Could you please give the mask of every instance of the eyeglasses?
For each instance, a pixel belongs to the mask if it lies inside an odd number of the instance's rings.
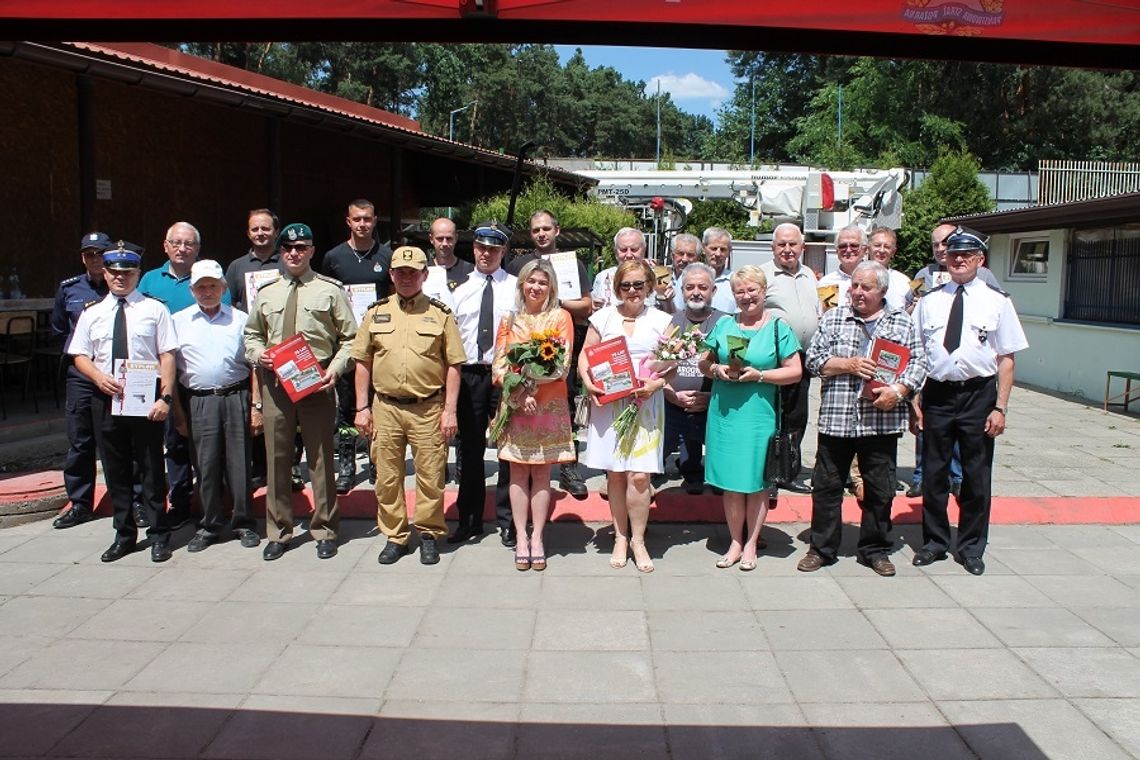
[[[646,283],[643,279],[642,281],[624,282],[619,284],[619,289],[626,292],[634,290],[639,290],[645,287]]]
[[[861,244],[851,243],[844,243],[842,244],[837,244],[836,247],[837,250],[846,250],[859,249],[863,246]]]
[[[286,243],[281,245],[282,251],[291,252],[304,251],[311,247],[310,244],[304,243]]]
[[[200,244],[196,241],[178,240],[167,240],[166,243],[171,247],[176,249],[181,248],[186,248],[188,249],[197,247]]]
[[[971,258],[980,255],[980,251],[951,251],[946,254],[947,258]]]

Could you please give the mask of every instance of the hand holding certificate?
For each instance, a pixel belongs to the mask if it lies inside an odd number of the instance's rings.
[[[159,361],[116,360],[112,374],[119,383],[120,391],[114,398],[111,407],[111,413],[115,416],[148,417],[158,397],[159,384]]]

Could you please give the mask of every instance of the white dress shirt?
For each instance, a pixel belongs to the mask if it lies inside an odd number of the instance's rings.
[[[163,302],[143,295],[136,289],[126,296],[125,311],[126,315],[129,359],[143,361],[158,361],[160,354],[177,350],[177,339],[170,314]],[[109,293],[103,300],[83,311],[77,323],[68,353],[73,356],[86,356],[92,360],[98,370],[106,374],[113,374],[112,367],[113,332],[119,297]]]
[[[467,281],[458,286],[452,295],[455,305],[454,312],[461,336],[468,364],[491,364],[495,355],[494,341],[501,319],[515,309],[517,278],[500,268],[490,275],[484,274],[477,269],[471,273]],[[480,355],[478,348],[479,318],[484,289],[489,276],[492,282],[494,312],[492,323],[492,346]]]
[[[174,314],[173,320],[178,340],[178,351],[176,357],[179,380],[183,386],[196,390],[208,390],[228,387],[247,380],[251,372],[245,358],[243,332],[249,316],[243,311],[222,303],[217,314],[211,318],[196,304]]]
[[[1011,299],[1004,292],[991,287],[976,277],[964,285],[962,332],[959,346],[952,354],[948,354],[943,343],[950,312],[958,286],[954,281],[937,288],[919,300],[915,321],[921,332],[929,365],[928,379],[940,381],[958,381],[995,375],[997,371],[997,357],[1026,349],[1028,344]]]

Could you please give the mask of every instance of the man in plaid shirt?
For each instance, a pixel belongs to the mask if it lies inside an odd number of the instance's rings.
[[[928,369],[920,334],[905,309],[888,309],[885,300],[889,284],[889,271],[877,262],[864,261],[853,270],[849,292],[850,303],[825,313],[806,353],[806,369],[822,379],[816,462],[813,478],[813,507],[809,550],[796,567],[807,573],[836,562],[842,531],[841,508],[843,489],[853,458],[857,455],[865,490],[857,551],[858,560],[882,576],[893,576],[896,570],[887,556],[893,542],[889,539],[898,439],[908,426],[909,406],[906,399],[922,387]],[[869,357],[876,338],[902,345],[910,352],[909,361],[894,381],[872,390],[873,401],[860,396],[865,381],[875,376],[878,366]]]

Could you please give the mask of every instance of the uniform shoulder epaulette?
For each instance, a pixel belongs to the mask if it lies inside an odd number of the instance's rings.
[[[267,282],[258,286],[258,292],[260,292],[286,280],[284,276],[279,276]]]
[[[83,275],[75,275],[77,276],[70,277],[63,280],[58,284],[62,287],[71,285],[79,282]]]
[[[144,293],[142,294],[145,298],[149,298],[157,301],[164,304],[167,302],[165,300],[154,295]]]
[[[386,304],[391,299],[386,296],[369,305],[367,308],[371,309],[371,308],[382,305]]]
[[[442,311],[446,314],[452,314],[450,307],[445,303],[433,297],[428,296],[428,303],[434,306]]]
[[[83,311],[101,302],[102,299],[93,300],[86,302],[83,306]]]
[[[928,292],[932,293],[944,289],[949,282],[948,281],[934,287]]]
[[[1010,294],[999,287],[990,283],[986,282],[985,284],[992,290],[997,292],[1003,296],[1009,298]]]
[[[321,280],[332,284],[339,288],[343,288],[343,284],[341,281],[329,276],[318,273],[316,273],[316,278]]]

